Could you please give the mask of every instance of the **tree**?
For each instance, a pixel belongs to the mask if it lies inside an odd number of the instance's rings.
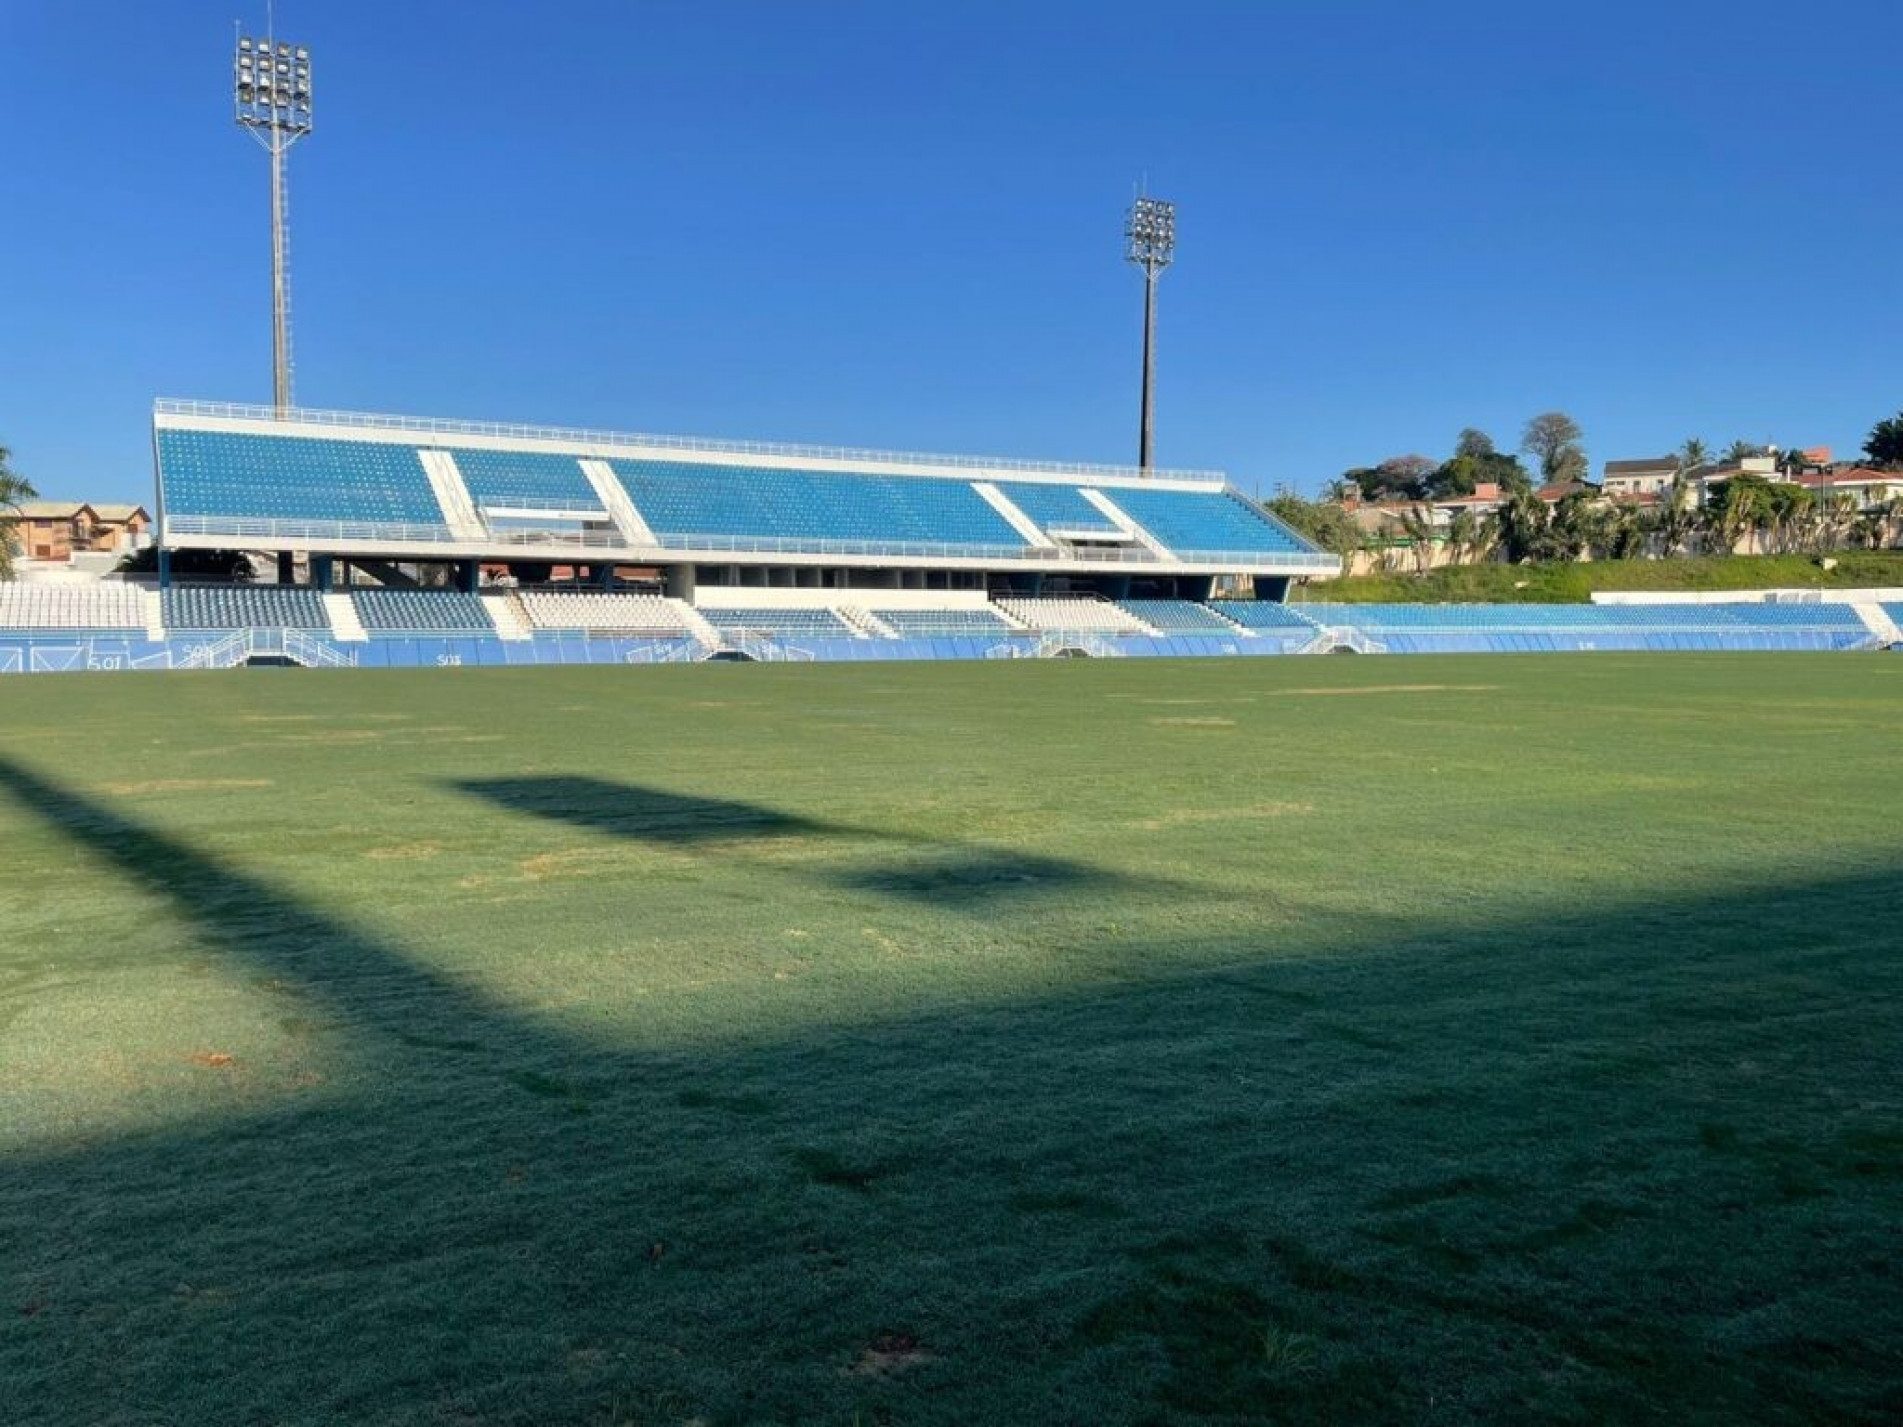
[[[1660,507],[1655,527],[1660,538],[1663,554],[1668,557],[1688,552],[1700,529],[1702,516],[1693,501],[1691,484],[1687,472],[1696,467],[1683,465],[1687,453],[1680,451],[1681,469],[1676,473]],[[1701,443],[1687,442],[1688,447]]]
[[[1290,492],[1283,492],[1265,504],[1268,510],[1303,536],[1323,549],[1347,559],[1360,547],[1364,533],[1350,514],[1332,501],[1308,501]]]
[[[1352,469],[1344,473],[1343,480],[1352,481],[1360,487],[1364,499],[1372,501],[1385,500],[1417,500],[1425,498],[1428,493],[1428,480],[1437,468],[1437,463],[1424,455],[1408,454],[1392,456],[1373,467]]]
[[[1426,574],[1432,563],[1434,549],[1439,533],[1434,511],[1430,506],[1417,504],[1407,508],[1398,514],[1398,524],[1409,545],[1418,573]]]
[[[21,502],[35,497],[38,493],[30,483],[12,469],[10,449],[0,445],[0,579],[11,579],[14,572],[17,522],[21,514]]]
[[[1903,411],[1896,416],[1879,421],[1873,428],[1863,448],[1871,463],[1881,469],[1903,469]]]
[[[1500,508],[1495,517],[1499,534],[1499,541],[1509,562],[1520,563],[1547,558],[1551,547],[1551,510],[1530,491],[1514,493]]]
[[[1741,439],[1735,439],[1726,449],[1723,458],[1726,463],[1732,465],[1740,465],[1743,461],[1761,456],[1765,452],[1760,445]]]
[[[1478,460],[1496,455],[1497,449],[1493,439],[1485,432],[1470,427],[1462,429],[1457,439],[1454,456],[1458,459],[1463,457]]]
[[[1705,441],[1697,437],[1687,438],[1677,452],[1677,467],[1680,474],[1691,472],[1710,464],[1711,457],[1710,449]]]
[[[1537,460],[1541,477],[1549,484],[1585,480],[1589,470],[1583,442],[1583,431],[1577,422],[1563,412],[1551,411],[1532,417],[1524,428],[1520,450]]]

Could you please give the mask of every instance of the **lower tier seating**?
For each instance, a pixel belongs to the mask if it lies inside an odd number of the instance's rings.
[[[162,593],[163,621],[167,631],[266,628],[329,631],[330,623],[320,591],[308,586],[176,586]]]
[[[1150,627],[1166,633],[1179,632],[1234,634],[1233,626],[1203,605],[1187,600],[1155,599],[1129,599],[1121,602],[1121,607]]]
[[[116,582],[80,585],[0,583],[0,630],[54,631],[140,630],[146,625],[144,595],[138,586]]]
[[[1013,617],[1035,630],[1050,632],[1083,632],[1112,635],[1125,634],[1144,634],[1150,632],[1142,622],[1115,604],[1091,598],[1035,598],[1031,599],[1002,599],[997,603]]]
[[[902,638],[926,638],[1009,635],[1015,628],[1004,618],[992,611],[968,608],[929,610],[912,608],[904,609],[888,609],[873,607],[870,612]]]
[[[1227,619],[1248,629],[1262,631],[1291,632],[1314,631],[1314,625],[1290,607],[1279,602],[1264,600],[1211,601],[1209,607]]]
[[[649,637],[678,637],[689,633],[689,626],[676,603],[657,595],[605,592],[538,591],[521,591],[518,597],[532,628],[554,631],[581,631]]]
[[[366,631],[373,636],[400,633],[461,633],[494,636],[497,628],[486,612],[479,596],[458,591],[377,589],[351,591],[352,604]]]
[[[791,638],[857,638],[854,630],[832,610],[821,608],[703,608],[698,612],[718,629],[726,633],[750,633],[774,639]]]

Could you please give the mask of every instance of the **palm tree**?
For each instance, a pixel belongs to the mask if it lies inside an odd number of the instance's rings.
[[[1481,552],[1482,534],[1482,524],[1470,508],[1463,506],[1451,515],[1446,530],[1446,541],[1454,564],[1464,563],[1470,554],[1478,561]]]
[[[31,484],[12,469],[10,449],[0,445],[0,579],[12,579],[15,553],[15,529],[21,513],[21,502],[35,497],[38,493]]]
[[[1681,476],[1710,463],[1711,455],[1708,445],[1700,438],[1694,437],[1686,440],[1680,448],[1677,454],[1678,471]]]
[[[1682,468],[1674,477],[1660,508],[1657,525],[1664,555],[1669,557],[1689,550],[1701,524],[1699,512],[1692,498],[1692,491],[1686,468]]]
[[[1409,542],[1417,572],[1425,574],[1431,565],[1436,541],[1439,535],[1433,507],[1415,504],[1400,512],[1397,521],[1403,534]]]

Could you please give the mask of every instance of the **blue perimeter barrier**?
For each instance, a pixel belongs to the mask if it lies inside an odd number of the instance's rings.
[[[353,643],[313,637],[308,641],[361,668],[641,665],[698,661],[706,656],[694,641],[542,635],[522,641],[450,636],[377,638]],[[1598,629],[1541,634],[1388,633],[1380,642],[1392,653],[1470,653],[1744,651],[1842,651],[1867,642],[1867,634],[1845,630],[1800,629],[1726,632],[1633,632]],[[201,667],[207,651],[229,640],[227,634],[175,636],[165,640],[54,637],[40,638],[0,635],[0,674],[85,671],[108,672]],[[790,639],[776,647],[779,656],[792,661],[848,662],[984,660],[1002,646],[1036,647],[1036,635],[986,636],[923,639]],[[1255,636],[1195,635],[1107,637],[1097,643],[1123,657],[1219,657],[1294,654],[1309,641],[1311,632]]]

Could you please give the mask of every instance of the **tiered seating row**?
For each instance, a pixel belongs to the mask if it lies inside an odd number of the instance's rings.
[[[258,628],[330,631],[331,625],[320,591],[307,586],[177,586],[162,592],[162,618],[167,631],[191,631]]]
[[[577,457],[561,454],[456,448],[450,452],[476,507],[511,506],[521,508],[603,511],[602,500],[582,471]]]
[[[855,638],[855,630],[831,610],[819,608],[701,608],[700,614],[722,632],[754,634],[771,638]]]
[[[1204,605],[1184,600],[1148,599],[1122,600],[1121,607],[1148,626],[1163,632],[1234,634],[1234,626]]]
[[[1145,634],[1150,631],[1140,620],[1115,604],[1090,598],[1038,598],[1034,599],[1004,599],[997,602],[1011,615],[1035,630],[1060,633]]]
[[[619,460],[611,465],[636,508],[656,534],[684,546],[695,536],[757,550],[821,542],[962,547],[1015,554],[1025,548],[1025,539],[966,481],[753,466],[709,465],[685,462]]]
[[[478,595],[455,591],[424,591],[379,589],[352,591],[352,603],[361,623],[372,636],[394,633],[464,633],[494,636],[497,630]]]
[[[1198,554],[1310,554],[1312,549],[1284,525],[1232,493],[1200,493],[1182,490],[1117,487],[1104,492],[1111,502],[1177,555],[1186,558]]]
[[[1315,625],[1291,608],[1277,601],[1211,601],[1209,607],[1227,619],[1252,630],[1270,630],[1278,632],[1315,632]]]
[[[689,628],[677,605],[661,596],[602,592],[522,591],[518,597],[533,629],[556,631],[583,631],[640,636],[677,637],[687,634]]]
[[[870,612],[902,638],[934,638],[976,636],[1003,636],[1018,632],[1008,621],[992,611],[967,608],[933,610],[915,609],[889,609],[873,607]]]
[[[138,587],[117,582],[86,585],[5,583],[0,583],[0,629],[42,631],[87,631],[107,629],[142,629],[146,622],[143,596]]]
[[[415,447],[399,444],[324,438],[286,438],[247,433],[165,429],[158,432],[158,450],[167,517],[234,517],[266,521],[441,526],[445,520]]]
[[[1036,525],[1048,532],[1053,529],[1101,534],[1119,534],[1121,528],[1072,486],[1035,482],[999,482],[998,489]]]

